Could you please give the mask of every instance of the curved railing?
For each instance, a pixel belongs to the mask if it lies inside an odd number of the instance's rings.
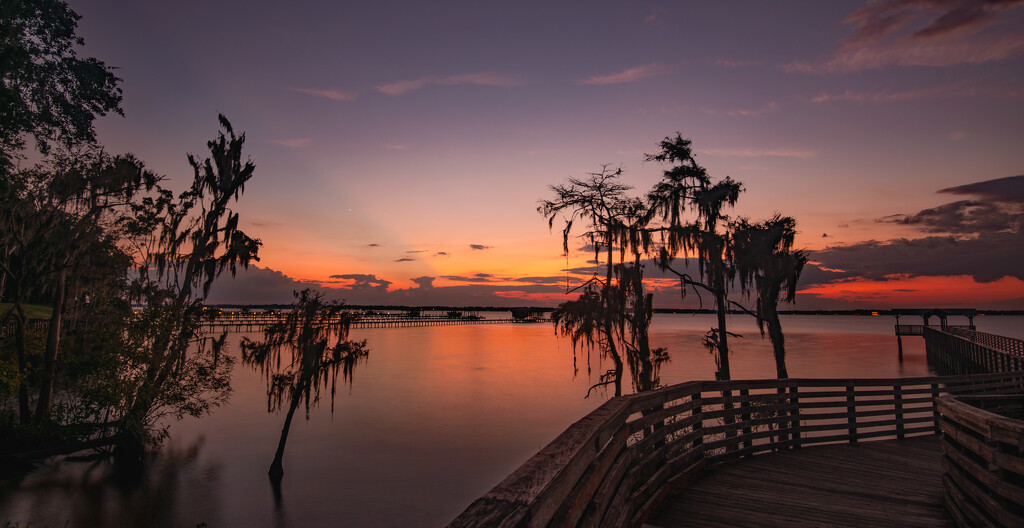
[[[996,390],[1020,390],[1024,385],[1024,372],[979,375],[890,379],[803,379],[689,382],[639,394],[614,398],[574,424],[485,495],[474,502],[448,526],[638,526],[671,488],[692,478],[708,465],[765,452],[811,445],[934,434],[938,432],[938,416],[933,399],[942,394],[968,394]]]
[[[1006,395],[944,396],[937,399],[936,406],[940,416],[940,425],[943,435],[943,465],[947,507],[959,526],[988,526],[1017,527],[1024,526],[1024,393]]]

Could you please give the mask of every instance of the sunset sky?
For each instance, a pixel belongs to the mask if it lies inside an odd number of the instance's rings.
[[[292,290],[312,283],[353,304],[552,305],[564,299],[566,280],[589,276],[586,254],[561,255],[561,239],[535,210],[551,186],[609,165],[625,169],[624,179],[642,194],[660,177],[660,166],[641,162],[663,137],[680,133],[694,142],[698,160],[716,178],[733,177],[747,187],[733,213],[757,219],[777,212],[797,218],[799,247],[812,251],[796,308],[919,307],[1024,308],[1024,1],[930,0],[739,2],[382,1],[352,2],[71,0],[86,44],[81,53],[114,65],[123,81],[125,117],[107,116],[98,122],[99,137],[110,153],[133,152],[180,190],[191,176],[185,153],[203,154],[221,112],[247,137],[247,152],[258,168],[237,208],[246,232],[263,240],[258,267],[216,286],[211,302],[289,302]],[[693,306],[668,279],[652,281],[662,307]]]

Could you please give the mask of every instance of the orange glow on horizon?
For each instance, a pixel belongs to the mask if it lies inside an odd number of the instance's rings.
[[[857,279],[810,287],[799,291],[800,294],[810,294],[826,299],[843,300],[858,303],[886,304],[896,306],[946,305],[951,306],[975,306],[981,303],[1004,301],[1024,298],[1024,281],[1011,277],[1005,277],[992,282],[980,283],[968,276],[920,276],[916,277],[895,277],[890,280],[873,280]]]

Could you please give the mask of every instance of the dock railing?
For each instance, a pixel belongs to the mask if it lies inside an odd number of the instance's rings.
[[[990,372],[1009,372],[1024,369],[1024,341],[1012,338],[960,328],[949,328],[945,331],[925,326],[924,331],[925,344],[928,360],[941,374],[968,374]]]
[[[688,382],[648,392],[613,398],[576,423],[465,510],[448,526],[639,526],[670,489],[695,477],[708,465],[772,451],[812,445],[937,434],[939,430],[939,412],[934,403],[936,397],[995,391],[1020,391],[1024,386],[1024,371],[994,374],[888,379],[802,379]]]
[[[1018,527],[1024,526],[1024,393],[1013,394],[962,395],[939,397],[936,403],[943,435],[943,465],[947,509],[960,527],[977,526]]]

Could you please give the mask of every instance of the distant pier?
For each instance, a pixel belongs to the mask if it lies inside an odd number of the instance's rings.
[[[385,328],[465,325],[488,324],[526,324],[545,321],[539,317],[516,318],[486,318],[475,315],[449,314],[367,314],[354,313],[337,316],[335,322],[349,320],[350,328]],[[206,328],[215,328],[245,330],[258,330],[270,325],[283,322],[288,314],[284,312],[257,312],[253,313],[235,312],[226,312],[202,319],[201,325]]]

